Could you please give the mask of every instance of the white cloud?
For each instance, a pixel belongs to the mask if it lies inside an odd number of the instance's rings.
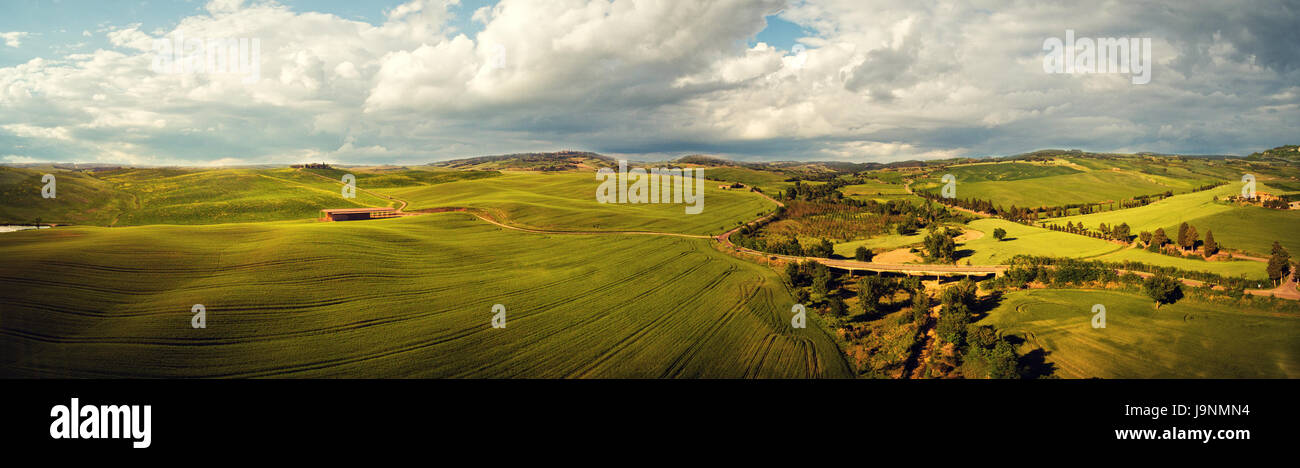
[[[4,41],[5,46],[15,48],[20,47],[22,39],[30,35],[31,33],[14,31],[15,32],[0,32],[0,39]]]
[[[1294,50],[1259,39],[1286,36],[1287,14],[1255,15],[1227,4],[1194,4],[1171,16],[1157,4],[1059,5],[1013,2],[812,1],[508,0],[475,10],[470,19],[484,28],[473,35],[451,30],[454,1],[415,0],[390,9],[378,25],[262,2],[214,0],[204,13],[180,19],[173,30],[144,32],[138,24],[103,28],[111,49],[40,58],[0,70],[0,152],[43,157],[160,164],[237,160],[245,163],[298,162],[318,158],[341,162],[413,162],[505,152],[577,148],[624,154],[666,155],[699,152],[781,159],[892,160],[1009,153],[1047,147],[1134,148],[1156,151],[1245,152],[1286,142],[1300,113],[1300,60]],[[1152,36],[1156,67],[1151,85],[1135,86],[1119,75],[1044,75],[1041,65],[1043,38],[1062,35],[1067,28],[1088,36]],[[152,69],[154,40],[180,35],[192,38],[257,38],[260,42],[260,80],[245,84],[238,75],[156,73]],[[797,41],[807,49],[800,53],[753,41],[768,15],[777,14],[814,32]],[[27,33],[0,33],[8,46],[16,47]]]

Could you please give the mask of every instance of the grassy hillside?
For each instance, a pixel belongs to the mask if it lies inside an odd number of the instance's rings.
[[[1180,223],[1187,222],[1196,227],[1202,238],[1207,230],[1212,231],[1217,242],[1231,248],[1240,249],[1259,254],[1269,254],[1273,240],[1280,241],[1290,252],[1300,252],[1300,211],[1291,210],[1285,211],[1215,202],[1213,198],[1240,194],[1240,185],[1228,185],[1205,191],[1174,196],[1142,207],[1055,219],[1047,222],[1063,225],[1067,222],[1081,223],[1090,228],[1095,228],[1102,223],[1112,225],[1128,223],[1134,234],[1141,231],[1153,232],[1160,227],[1168,233],[1175,234]],[[1261,186],[1259,190],[1271,190],[1271,187]]]
[[[907,192],[903,185],[899,184],[877,183],[873,183],[850,185],[841,188],[841,191],[845,196],[862,200],[875,200],[880,202],[884,202],[895,199],[904,199],[912,197]]]
[[[109,225],[121,214],[131,209],[134,202],[130,194],[117,189],[114,185],[82,172],[57,170],[43,171],[0,166],[0,214],[0,224],[17,223],[35,223],[38,219],[44,223]],[[47,173],[55,176],[55,198],[48,199],[41,197],[42,175]]]
[[[789,327],[791,296],[773,271],[717,253],[707,240],[637,236],[539,235],[501,229],[459,212],[387,220],[347,223],[286,222],[205,226],[73,227],[0,235],[0,304],[0,377],[826,377],[847,377],[851,372],[830,337],[814,324],[798,331]],[[495,329],[489,325],[494,303],[507,307],[507,328]],[[207,329],[191,329],[191,305],[206,306]]]
[[[1177,192],[1190,190],[1197,185],[1192,182],[1126,171],[1100,170],[1080,170],[1069,166],[1018,163],[980,164],[947,168],[935,172],[915,185],[913,189],[937,192],[941,184],[941,176],[952,173],[957,179],[956,194],[958,198],[973,198],[993,201],[995,205],[1024,207],[1055,206],[1082,203],[1091,203],[1126,199],[1141,195],[1156,194],[1171,190]]]
[[[1178,258],[1150,252],[1090,237],[1045,229],[993,218],[974,220],[968,226],[984,233],[984,236],[958,245],[959,262],[963,263],[968,260],[974,265],[1003,264],[1018,254],[1041,256],[1081,258],[1113,262],[1134,261],[1155,265],[1170,266],[1186,270],[1203,271],[1234,277],[1243,276],[1254,279],[1266,278],[1265,263],[1251,261],[1211,262],[1189,258]],[[1007,231],[1006,239],[999,241],[991,235],[997,227]]]
[[[100,225],[191,224],[210,224],[316,218],[320,209],[372,206],[390,206],[392,202],[358,191],[354,199],[343,199],[341,185],[290,169],[214,169],[132,168],[90,173],[63,171],[56,172],[57,197],[53,199],[40,198],[41,173],[24,169],[0,168],[0,192],[6,196],[0,207],[0,223],[31,222],[38,218],[47,223]]]
[[[207,224],[317,218],[320,209],[371,206],[390,206],[391,202],[358,191],[354,199],[342,198],[340,185],[286,169],[272,170],[227,169],[221,170],[175,172],[161,169],[130,169],[103,174],[102,178],[139,199],[139,206],[122,214],[118,225],[173,224]]]
[[[538,228],[566,230],[642,230],[697,234],[719,234],[741,222],[753,220],[761,212],[769,212],[775,208],[774,204],[755,193],[717,189],[717,182],[705,181],[703,212],[687,216],[684,204],[602,204],[595,201],[595,191],[599,184],[593,172],[542,173],[538,172],[508,172],[498,177],[453,182],[435,185],[384,189],[380,193],[392,195],[410,202],[409,210],[454,206],[489,209],[510,223]]]
[[[1005,334],[1018,335],[1026,340],[1019,350],[1023,355],[1041,347],[1046,352],[1045,360],[1053,365],[1057,376],[1073,378],[1300,378],[1300,316],[1281,316],[1238,306],[1229,307],[1186,300],[1155,310],[1148,298],[1133,293],[1077,290],[1032,290],[1012,293],[980,323],[995,326]],[[1093,329],[1091,324],[1092,304],[1102,304],[1106,310],[1106,329]]]
[[[1029,226],[996,218],[985,218],[970,222],[969,227],[983,232],[983,236],[958,245],[959,261],[963,263],[968,260],[975,265],[1003,264],[1018,254],[1041,256],[1070,257],[1093,257],[1124,249],[1124,246],[1093,238]],[[1007,232],[1006,238],[1000,241],[993,237],[993,231],[999,227]]]
[[[781,172],[760,170],[741,167],[709,167],[704,169],[705,177],[712,180],[743,183],[749,186],[757,187],[766,193],[773,194],[793,186],[794,182],[785,182],[791,176]]]

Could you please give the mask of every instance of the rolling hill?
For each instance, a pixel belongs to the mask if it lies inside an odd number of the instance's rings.
[[[817,326],[795,330],[788,325],[792,299],[779,277],[769,269],[723,255],[706,240],[637,236],[539,235],[501,229],[461,212],[348,223],[282,222],[203,226],[73,227],[0,235],[0,252],[7,260],[1,276],[0,377],[628,377],[846,377],[852,374],[831,338]],[[206,329],[191,328],[193,304],[206,307]],[[506,328],[490,326],[495,303],[506,307]]]

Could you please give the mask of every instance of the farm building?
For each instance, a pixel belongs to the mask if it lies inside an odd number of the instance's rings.
[[[333,221],[362,220],[389,218],[400,216],[395,208],[346,208],[344,209],[322,209],[322,220]]]

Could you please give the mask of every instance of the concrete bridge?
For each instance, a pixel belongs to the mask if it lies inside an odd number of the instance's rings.
[[[805,257],[832,268],[845,270],[852,274],[859,272],[889,272],[900,273],[913,276],[961,276],[968,277],[992,275],[996,277],[1002,275],[1009,267],[1005,265],[979,266],[940,265],[928,264],[892,264],[821,258]]]

